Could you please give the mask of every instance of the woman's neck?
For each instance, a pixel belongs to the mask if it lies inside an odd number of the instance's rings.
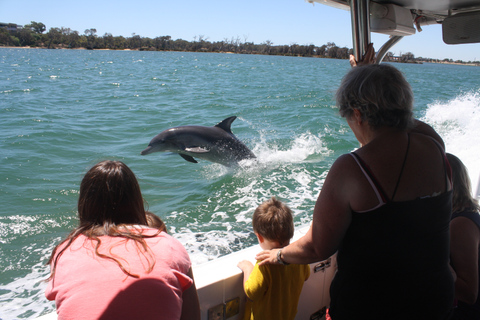
[[[383,127],[378,129],[374,129],[370,128],[365,130],[363,135],[364,139],[364,143],[362,143],[362,147],[370,143],[375,142],[380,142],[384,140],[389,140],[389,141],[396,136],[402,135],[405,134],[405,131],[390,127]]]

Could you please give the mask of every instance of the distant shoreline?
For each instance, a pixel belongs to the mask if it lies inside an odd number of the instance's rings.
[[[40,47],[22,46],[0,46],[0,48],[13,49],[34,49],[57,50],[80,50],[103,51],[144,51],[175,52],[203,52],[201,51],[186,51],[164,50],[142,50],[142,48],[138,49],[111,49],[107,48],[95,49],[89,49],[84,47],[70,48],[59,47],[55,48]],[[428,63],[444,64],[453,65],[475,66],[479,67],[480,63],[456,62],[445,61],[441,61],[438,59],[432,59],[428,58],[429,61],[422,60],[418,60],[406,62],[396,61],[388,61],[384,60],[384,62],[395,63],[400,63],[421,64],[425,62]],[[226,52],[223,51],[215,53],[236,54],[235,52]],[[331,59],[333,58],[318,56],[311,56],[314,58],[322,58]],[[267,53],[262,55],[268,55]],[[241,52],[238,54],[242,54]]]

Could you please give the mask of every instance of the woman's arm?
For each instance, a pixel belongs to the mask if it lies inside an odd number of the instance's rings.
[[[188,289],[184,291],[182,296],[183,300],[182,305],[182,314],[180,320],[187,320],[191,319],[196,320],[201,320],[200,310],[200,306],[197,291],[194,280],[192,284]],[[187,274],[193,281],[194,279],[192,269],[191,267]]]
[[[478,295],[478,275],[478,254],[480,242],[480,230],[473,221],[465,217],[457,217],[450,222],[451,248],[451,261],[457,276],[455,283],[455,298],[468,304],[472,304],[476,302]]]
[[[349,226],[351,221],[350,197],[356,192],[355,185],[351,180],[352,175],[349,173],[353,170],[354,160],[348,155],[343,155],[334,162],[326,178],[314,209],[312,225],[306,235],[289,245],[283,248],[281,254],[281,259],[287,263],[304,264],[325,260],[335,253]],[[278,249],[261,251],[256,257],[257,260],[261,260],[260,265],[269,263],[274,264],[279,264],[277,257]]]

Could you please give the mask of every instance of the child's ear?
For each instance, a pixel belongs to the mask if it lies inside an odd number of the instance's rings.
[[[259,242],[259,243],[263,243],[264,241],[263,235],[262,237],[260,234],[256,233],[254,234],[256,235]]]

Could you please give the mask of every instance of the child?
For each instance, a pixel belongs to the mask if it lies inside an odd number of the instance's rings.
[[[244,260],[237,265],[244,272],[244,288],[247,298],[245,314],[244,319],[274,319],[278,320],[287,319],[294,319],[297,312],[297,306],[304,282],[308,279],[310,272],[309,265],[300,265],[281,263],[284,265],[274,265],[270,264],[259,266],[258,262],[254,267],[250,261]],[[262,249],[267,250],[287,246],[294,233],[293,217],[290,209],[282,202],[273,197],[257,207],[253,215],[252,222],[254,232]]]
[[[480,280],[480,272],[479,268],[480,260],[480,217],[479,213],[480,207],[477,200],[472,196],[470,179],[466,168],[460,159],[453,155],[447,153],[447,158],[452,170],[453,193],[452,206],[452,218],[450,224],[450,241],[451,264],[456,273],[455,290],[455,297],[458,302],[457,306],[454,310],[454,317],[451,319],[472,320],[476,320],[480,319],[480,299],[479,294]]]
[[[167,229],[165,224],[158,216],[153,213],[149,211],[145,211],[147,220],[147,223],[149,227],[156,228],[167,233]]]

